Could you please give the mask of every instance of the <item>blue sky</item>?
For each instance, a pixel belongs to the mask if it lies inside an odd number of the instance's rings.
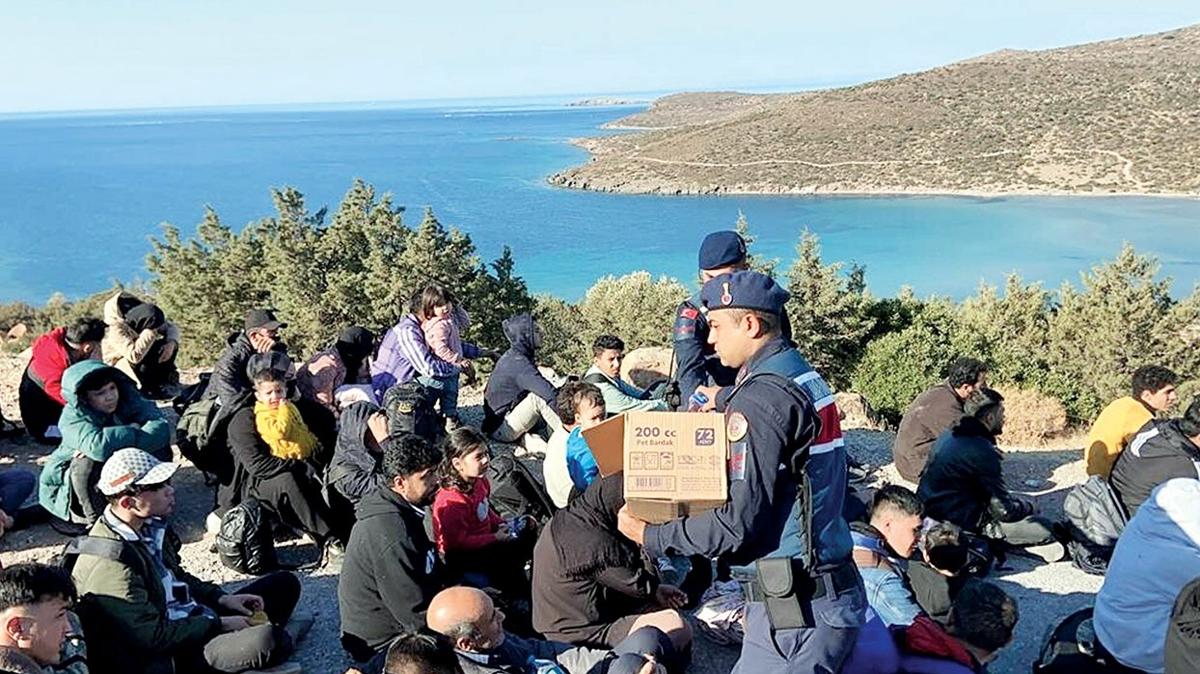
[[[525,96],[718,89],[777,89],[822,83],[842,83],[917,70],[1002,48],[1041,48],[1157,31],[1200,22],[1200,1],[1012,0],[1001,4],[953,0],[813,2],[803,1],[612,0],[578,2],[520,0],[411,2],[364,0],[352,3],[281,0],[225,1],[29,0],[5,3],[0,58],[0,112],[118,108]]]

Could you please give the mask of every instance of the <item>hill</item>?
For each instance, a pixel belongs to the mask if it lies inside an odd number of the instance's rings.
[[[620,192],[679,194],[738,193],[1023,193],[1100,194],[1123,193],[1200,195],[1200,24],[1169,32],[1041,51],[1005,50],[922,72],[844,88],[789,94],[749,95],[726,92],[672,95],[655,101],[649,109],[608,125],[638,132],[577,141],[592,153],[592,162],[551,176],[550,182],[563,187]]]

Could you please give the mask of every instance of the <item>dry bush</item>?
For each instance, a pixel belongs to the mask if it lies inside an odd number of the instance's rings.
[[[1004,432],[1000,439],[1003,445],[1021,447],[1042,447],[1063,437],[1070,431],[1065,407],[1060,401],[1040,392],[1015,388],[1000,388],[999,390],[1004,397],[1005,417]]]

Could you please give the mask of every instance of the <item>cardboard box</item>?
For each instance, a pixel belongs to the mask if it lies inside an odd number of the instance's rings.
[[[626,501],[634,514],[650,522],[658,523],[717,507],[728,499],[727,448],[725,418],[721,413],[629,412],[609,419],[583,433],[603,476],[623,470]]]

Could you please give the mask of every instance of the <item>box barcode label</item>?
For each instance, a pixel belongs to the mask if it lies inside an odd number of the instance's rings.
[[[643,490],[659,490],[674,491],[674,476],[632,476],[633,485],[636,489]]]

